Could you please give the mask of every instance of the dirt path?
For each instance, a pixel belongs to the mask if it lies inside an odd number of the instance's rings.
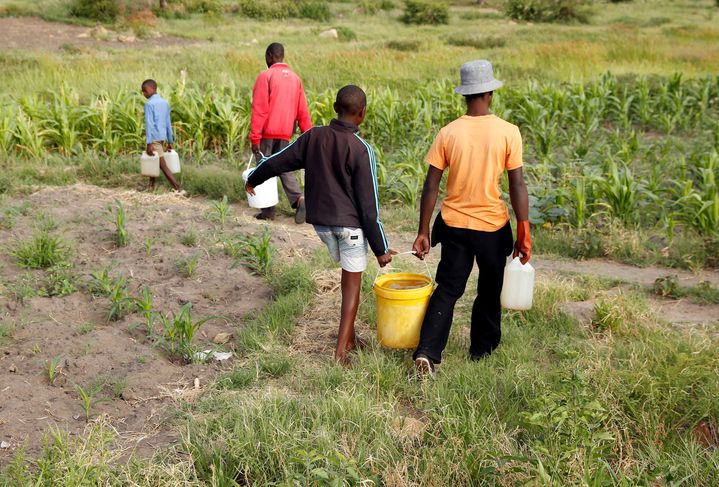
[[[537,271],[552,271],[594,275],[609,279],[614,279],[633,284],[638,284],[644,286],[652,286],[656,279],[672,275],[676,275],[681,286],[695,286],[704,281],[708,282],[714,287],[719,287],[719,272],[710,270],[703,270],[696,273],[682,270],[651,266],[642,268],[619,263],[604,259],[592,259],[581,261],[548,258],[548,257],[539,256],[531,261]]]
[[[119,33],[107,30],[101,27],[91,28],[68,24],[52,22],[30,17],[6,17],[0,19],[0,49],[31,49],[56,50],[69,47],[82,48],[102,47],[107,48],[119,48],[130,47],[141,48],[191,44],[195,41],[175,37],[163,36],[156,32],[152,38],[146,39],[137,38],[132,32]]]

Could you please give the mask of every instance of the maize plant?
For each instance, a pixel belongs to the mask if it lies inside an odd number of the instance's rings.
[[[561,84],[531,81],[520,85],[508,85],[494,93],[493,112],[519,127],[525,142],[525,171],[534,196],[533,211],[544,220],[584,227],[603,212],[627,224],[685,226],[712,237],[717,234],[716,182],[719,172],[712,156],[719,148],[719,78],[685,79],[681,77],[620,79],[608,73],[593,82]],[[114,174],[124,170],[116,158],[139,153],[144,145],[143,97],[129,90],[80,95],[65,85],[54,93],[0,97],[0,157],[8,161],[15,157],[49,160],[49,155],[70,156],[83,153],[105,154],[107,158],[88,157],[87,171]],[[369,106],[359,134],[375,147],[382,201],[416,205],[426,173],[425,153],[440,128],[465,113],[465,99],[454,94],[454,80],[436,80],[405,93],[393,87],[370,87],[366,90]],[[170,102],[178,146],[190,163],[203,161],[208,153],[227,159],[229,168],[236,168],[238,159],[247,151],[251,111],[250,87],[201,85],[187,82],[185,75],[176,85],[163,87],[163,94]],[[308,93],[309,110],[316,125],[326,125],[334,116],[335,90]]]

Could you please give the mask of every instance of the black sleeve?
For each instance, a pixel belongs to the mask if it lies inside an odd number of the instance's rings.
[[[364,233],[375,256],[380,256],[385,254],[389,251],[389,247],[379,213],[379,202],[375,155],[373,149],[366,143],[367,153],[362,155],[354,165],[352,177],[352,183],[356,199],[356,203]]]
[[[308,138],[311,131],[307,131],[292,143],[282,150],[272,155],[261,160],[255,169],[250,175],[247,182],[252,186],[256,187],[272,177],[277,176],[283,173],[290,172],[303,168],[305,165],[305,159],[304,155]]]

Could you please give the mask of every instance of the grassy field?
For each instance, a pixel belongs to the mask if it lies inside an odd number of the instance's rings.
[[[341,369],[297,344],[295,321],[312,307],[337,306],[337,298],[322,292],[322,272],[331,273],[324,252],[304,263],[278,263],[269,279],[277,298],[263,313],[248,321],[237,338],[244,354],[234,370],[219,380],[198,402],[181,406],[171,423],[185,432],[176,453],[164,451],[151,461],[117,462],[122,453],[112,450],[118,438],[102,418],[89,426],[86,436],[72,439],[57,431],[31,471],[20,458],[0,476],[7,485],[409,485],[650,485],[715,485],[718,481],[719,451],[704,444],[700,432],[718,417],[716,338],[658,327],[641,292],[603,298],[610,283],[590,278],[547,275],[540,280],[532,312],[505,314],[503,345],[488,359],[476,365],[465,359],[471,298],[467,295],[458,306],[455,325],[438,378],[422,384],[410,379],[408,354],[390,352],[373,347],[358,354],[351,370]],[[586,328],[557,309],[563,301],[598,297],[596,325]],[[372,300],[363,300],[361,318],[371,324],[374,312]],[[371,277],[365,280],[365,293],[370,294]]]
[[[510,21],[503,13],[504,1],[490,0],[480,7],[469,1],[452,4],[448,26],[408,26],[400,22],[401,7],[366,15],[356,2],[330,2],[331,20],[257,21],[231,13],[158,18],[155,26],[121,21],[107,28],[144,35],[153,31],[197,43],[146,49],[117,45],[49,50],[0,50],[0,230],[13,216],[6,199],[46,185],[66,185],[81,181],[107,187],[144,189],[135,158],[142,147],[140,81],[153,76],[170,100],[184,166],[180,181],[190,194],[239,201],[245,198],[238,170],[246,161],[250,88],[263,63],[264,45],[276,40],[285,43],[288,61],[304,80],[315,124],[330,120],[332,95],[341,84],[357,83],[368,91],[370,108],[362,133],[378,150],[385,225],[408,240],[414,232],[426,150],[438,128],[462,113],[462,99],[451,94],[461,62],[488,57],[507,86],[497,94],[495,112],[522,128],[536,253],[579,259],[601,257],[642,266],[653,264],[694,270],[719,267],[719,10],[713,0],[595,2],[588,23],[552,24]],[[22,455],[0,472],[0,485],[288,485],[589,485],[719,485],[719,363],[716,334],[676,329],[664,325],[641,288],[612,293],[615,283],[588,276],[541,275],[532,311],[506,314],[502,347],[481,364],[466,361],[471,294],[460,301],[446,358],[436,379],[421,384],[411,379],[409,355],[372,346],[356,355],[350,371],[338,367],[303,340],[319,309],[332,330],[338,301],[331,284],[336,278],[323,251],[304,259],[275,261],[267,277],[275,298],[262,313],[249,316],[234,337],[240,352],[234,370],[220,377],[198,401],[180,404],[165,426],[182,434],[182,441],[152,458],[127,458],[110,419],[99,417],[80,438],[55,430],[39,459]],[[68,17],[65,1],[0,0],[0,15],[33,15],[92,27],[93,23]],[[716,303],[715,288],[679,289],[665,280],[655,292],[674,298],[688,294]],[[366,333],[373,333],[372,269],[365,278],[360,316]],[[592,324],[582,323],[562,310],[562,303],[595,300]],[[320,39],[318,33],[332,26],[353,40]],[[10,333],[3,325],[0,340]]]

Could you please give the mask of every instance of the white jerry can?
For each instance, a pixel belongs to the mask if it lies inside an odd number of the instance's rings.
[[[154,177],[158,177],[160,173],[159,156],[156,154],[152,156],[148,155],[146,152],[142,152],[140,163],[141,167],[141,173],[143,176]]]
[[[527,310],[532,308],[535,271],[529,262],[522,264],[519,257],[515,257],[506,266],[504,272],[503,286],[500,299],[503,307],[507,309],[516,310]]]
[[[177,152],[171,149],[164,153],[164,158],[167,165],[171,173],[176,174],[181,172],[180,158]]]

